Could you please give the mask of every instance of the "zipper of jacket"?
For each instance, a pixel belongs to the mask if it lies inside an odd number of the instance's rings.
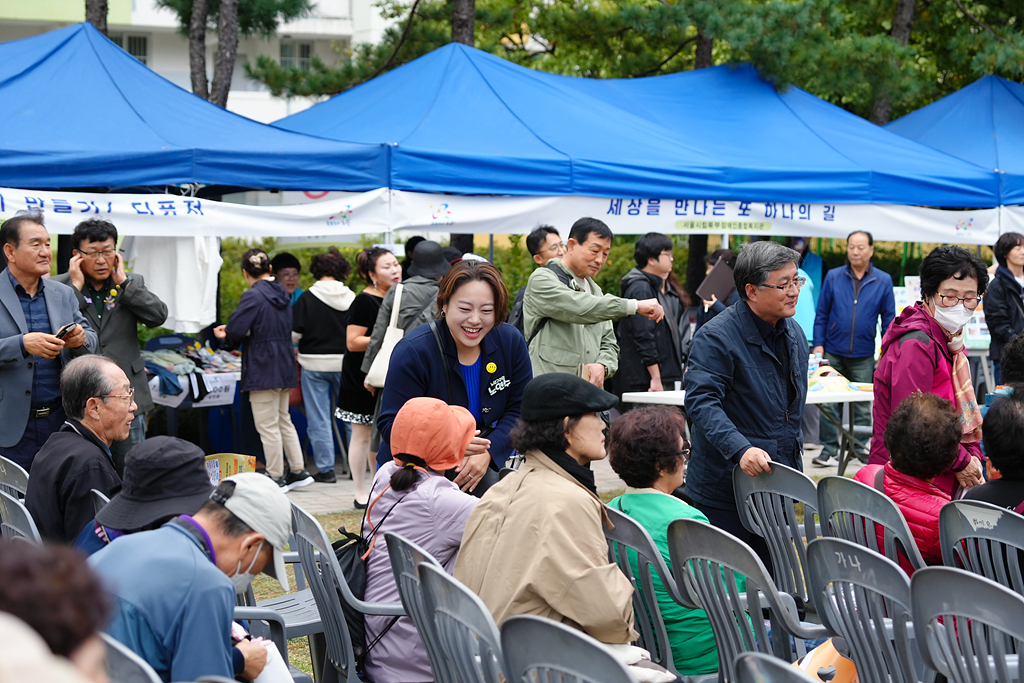
[[[871,280],[867,280],[861,284],[857,294],[854,299],[853,316],[851,326],[850,351],[850,357],[853,357],[855,336],[856,315],[857,305],[860,293],[862,293],[865,286],[877,278],[872,278]]]

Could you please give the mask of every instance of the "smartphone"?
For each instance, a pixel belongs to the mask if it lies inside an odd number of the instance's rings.
[[[62,339],[74,329],[78,324],[74,322],[72,322],[60,328],[60,329],[55,335],[58,339]]]

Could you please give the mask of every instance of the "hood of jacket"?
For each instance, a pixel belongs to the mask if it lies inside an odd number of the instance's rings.
[[[647,280],[651,287],[656,293],[660,292],[661,286],[661,278],[656,275],[644,272],[639,268],[635,266],[625,274],[622,279],[623,289],[627,283],[633,282],[639,280]]]
[[[278,309],[284,309],[290,305],[290,296],[281,284],[275,280],[270,278],[267,278],[256,281],[251,288],[253,292],[267,300],[273,306]]]
[[[322,302],[334,309],[340,311],[347,311],[356,295],[345,283],[334,280],[319,280],[312,285],[308,291]]]
[[[1021,285],[1016,279],[1011,271],[1006,266],[999,266],[996,271],[995,275],[990,282],[996,278],[1003,278],[1010,284],[1011,290],[1019,294],[1021,293],[1022,289]]]
[[[893,321],[882,340],[880,356],[885,354],[889,346],[909,331],[922,331],[934,340],[940,342],[939,347],[946,350],[949,337],[945,331],[923,307],[923,303],[919,301],[912,305],[905,308]],[[949,357],[948,350],[943,352]]]

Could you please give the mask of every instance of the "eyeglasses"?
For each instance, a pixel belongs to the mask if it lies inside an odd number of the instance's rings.
[[[945,295],[938,295],[943,307],[952,307],[962,302],[968,310],[975,310],[981,302],[981,297],[974,297],[960,298],[955,296]]]
[[[109,250],[87,252],[85,251],[80,252],[84,258],[87,258],[93,260],[97,259],[101,256],[108,259],[112,258],[116,253],[116,249],[107,249]]]
[[[688,440],[684,439],[683,443],[683,447],[680,449],[679,453],[683,458],[687,460],[690,458],[691,450],[691,445]]]
[[[797,278],[781,285],[773,285],[765,284],[760,286],[760,288],[771,288],[783,291],[787,291],[794,287],[798,290],[802,288],[806,283],[807,279],[804,277],[797,277]]]
[[[546,252],[556,253],[560,250],[566,250],[567,248],[566,244],[564,242],[551,245],[542,250]]]
[[[659,260],[662,257],[666,257],[666,255],[669,259],[674,261],[674,253],[670,251],[664,251],[666,252],[662,252],[659,256]]]
[[[133,400],[134,392],[135,392],[134,388],[130,388],[127,394],[109,394],[96,397],[104,400],[108,398],[121,398],[128,399],[129,405]]]

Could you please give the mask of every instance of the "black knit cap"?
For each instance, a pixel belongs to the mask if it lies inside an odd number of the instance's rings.
[[[283,269],[290,268],[294,268],[301,271],[301,264],[296,256],[287,252],[282,252],[273,257],[270,262],[272,269],[276,273]]]
[[[556,372],[542,375],[531,380],[525,387],[522,399],[521,410],[522,419],[529,422],[539,422],[609,410],[616,405],[618,400],[616,396],[574,375]]]

